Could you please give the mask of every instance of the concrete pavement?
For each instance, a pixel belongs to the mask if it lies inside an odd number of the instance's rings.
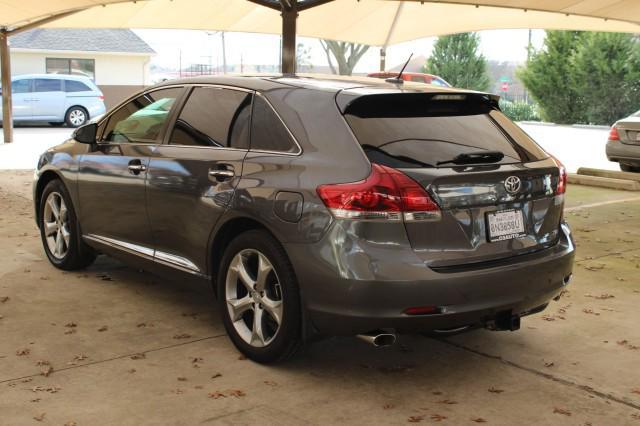
[[[170,281],[129,267],[103,256],[87,271],[67,273],[52,268],[43,255],[29,200],[31,172],[0,172],[0,419],[0,424],[115,425],[168,424],[402,424],[410,423],[495,424],[640,425],[640,332],[637,325],[640,320],[640,201],[622,202],[630,193],[569,186],[567,216],[573,227],[579,249],[573,284],[559,302],[553,302],[545,312],[523,320],[523,329],[515,333],[479,331],[442,340],[403,335],[395,347],[376,349],[354,338],[337,338],[313,344],[290,363],[266,367],[241,358],[225,335],[209,289],[195,283]]]

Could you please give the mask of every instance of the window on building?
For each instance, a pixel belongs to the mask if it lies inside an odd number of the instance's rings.
[[[95,60],[91,59],[54,58],[46,58],[46,72],[53,74],[64,74],[84,76],[90,78],[91,80],[95,80]]]

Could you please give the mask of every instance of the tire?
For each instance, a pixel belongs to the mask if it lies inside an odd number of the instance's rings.
[[[88,113],[83,107],[75,106],[70,108],[67,112],[65,116],[65,122],[67,126],[76,128],[81,126],[87,123],[89,119]]]
[[[627,164],[620,163],[620,169],[625,172],[633,172],[640,173],[640,167],[636,166],[632,166]]]
[[[45,186],[39,204],[39,227],[44,250],[50,262],[57,268],[64,270],[76,270],[84,268],[92,264],[96,257],[95,251],[85,244],[81,238],[80,227],[67,189],[60,180],[54,179]]]
[[[268,232],[260,230],[252,230],[241,234],[229,244],[222,259],[217,279],[217,291],[220,310],[225,328],[230,338],[239,351],[248,358],[260,363],[271,363],[284,360],[292,356],[301,346],[301,311],[300,294],[295,273],[283,248]],[[259,333],[255,323],[256,312],[260,312]],[[257,274],[259,264],[266,273]],[[238,307],[234,310],[231,306],[234,301]],[[246,274],[238,273],[241,268]],[[279,314],[280,322],[276,319]]]

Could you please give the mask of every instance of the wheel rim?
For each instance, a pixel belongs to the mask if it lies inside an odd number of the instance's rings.
[[[280,282],[274,267],[268,259],[260,252],[254,249],[245,249],[236,254],[229,266],[226,278],[226,291],[225,295],[229,316],[235,330],[244,341],[254,347],[263,347],[269,345],[276,336],[281,326],[283,314],[283,302]]]
[[[43,217],[43,228],[46,241],[49,251],[53,257],[60,260],[64,258],[69,250],[70,234],[68,209],[61,194],[57,192],[51,192],[48,196],[45,202]]]
[[[72,110],[69,114],[69,120],[73,125],[78,126],[84,123],[84,122],[86,118],[85,113],[81,110],[75,109],[77,110]]]

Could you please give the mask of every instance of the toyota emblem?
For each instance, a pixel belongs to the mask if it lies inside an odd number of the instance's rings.
[[[510,176],[505,180],[504,185],[507,192],[511,194],[515,194],[519,192],[521,188],[521,180],[519,177],[515,176]]]

